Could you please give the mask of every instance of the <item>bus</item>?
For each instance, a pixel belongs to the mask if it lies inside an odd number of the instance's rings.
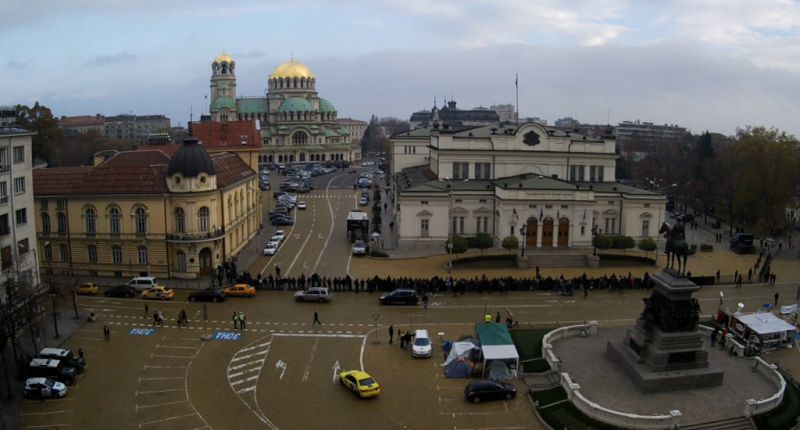
[[[347,240],[352,243],[356,240],[362,240],[367,241],[367,237],[369,233],[369,218],[367,213],[357,210],[352,210],[348,213],[347,220]]]

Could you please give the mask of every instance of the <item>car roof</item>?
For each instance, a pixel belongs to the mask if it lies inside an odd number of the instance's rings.
[[[415,290],[407,288],[399,288],[392,291],[393,293],[396,292],[415,292]]]
[[[26,381],[26,385],[37,384],[37,383],[42,384],[46,383],[44,382],[49,378],[39,377],[34,377],[32,378],[28,378]]]
[[[65,349],[57,348],[44,348],[40,351],[40,355],[54,355],[61,356],[65,357],[69,355],[69,350]]]
[[[418,329],[416,330],[415,331],[415,337],[418,338],[425,337],[423,338],[428,338],[428,331],[424,329]]]
[[[59,360],[43,358],[33,358],[30,362],[30,366],[37,367],[45,367],[54,368],[59,366]]]
[[[495,387],[502,384],[500,384],[491,380],[477,380],[473,381],[471,381],[468,385],[474,388],[482,388]]]
[[[354,371],[349,371],[348,373],[355,377],[358,381],[359,380],[367,378],[371,378],[371,376],[367,373],[363,371],[357,370],[352,370]]]

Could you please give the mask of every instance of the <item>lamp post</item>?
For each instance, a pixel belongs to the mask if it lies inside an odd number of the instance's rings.
[[[525,252],[526,229],[527,225],[522,225],[519,230],[521,237],[520,244],[521,242],[521,257],[525,256],[524,250]]]
[[[448,240],[447,244],[448,256],[448,262],[447,269],[448,275],[450,275],[452,271],[452,254],[453,244],[452,240]]]

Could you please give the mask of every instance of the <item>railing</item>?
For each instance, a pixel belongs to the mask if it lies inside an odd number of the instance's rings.
[[[758,371],[773,382],[779,387],[777,392],[768,398],[759,400],[749,399],[746,401],[745,414],[748,417],[764,413],[778,407],[782,401],[786,387],[786,382],[783,376],[778,370],[776,365],[767,363],[759,357],[755,357],[753,360],[754,371]]]
[[[561,383],[566,392],[569,399],[578,410],[593,419],[624,428],[635,429],[672,429],[678,427],[680,418],[682,415],[680,411],[676,410],[671,410],[668,415],[642,415],[626,413],[610,409],[589,400],[580,391],[580,385],[572,381],[568,373],[561,373]]]
[[[733,346],[737,356],[740,357],[745,357],[745,346],[739,342],[736,338],[734,334],[728,333],[726,338],[726,342]],[[698,325],[698,330],[703,330],[709,333],[714,331],[714,328],[702,325]],[[721,331],[720,336],[721,338]]]
[[[224,229],[215,229],[209,232],[187,233],[166,234],[167,240],[172,241],[199,241],[219,238],[225,235]]]
[[[561,361],[555,354],[552,349],[552,342],[563,338],[579,336],[587,336],[597,334],[598,326],[598,321],[590,321],[584,324],[561,327],[549,332],[544,336],[542,341],[543,357],[546,359],[552,370],[557,371],[561,371]]]

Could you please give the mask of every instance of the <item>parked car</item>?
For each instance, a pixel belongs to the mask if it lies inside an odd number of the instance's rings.
[[[286,238],[286,235],[284,230],[276,230],[276,231],[273,237],[279,237],[279,240],[282,241]]]
[[[237,284],[230,287],[224,289],[224,294],[227,296],[250,297],[254,297],[256,294],[256,289],[248,284]]]
[[[96,295],[98,292],[98,287],[95,283],[85,283],[79,284],[76,290],[77,294],[84,295]]]
[[[32,377],[42,377],[56,380],[70,386],[74,382],[77,372],[75,368],[67,366],[58,360],[43,358],[32,358],[28,364],[28,375]]]
[[[323,302],[330,302],[332,299],[332,295],[328,288],[320,287],[314,287],[304,291],[299,291],[295,293],[295,297],[296,301],[300,301]]]
[[[109,297],[118,297],[131,298],[135,297],[137,292],[135,288],[128,285],[119,285],[108,289],[104,292],[104,296]]]
[[[157,280],[155,277],[147,276],[142,277],[135,277],[130,280],[127,285],[134,287],[138,291],[143,291],[155,287],[159,285]]]
[[[421,357],[423,358],[432,356],[432,344],[428,334],[428,330],[421,329],[415,331],[414,340],[412,345],[411,352],[412,357]]]
[[[344,371],[339,373],[339,382],[355,394],[361,398],[373,397],[380,394],[380,385],[368,373],[357,370],[351,370],[349,371]]]
[[[268,242],[263,250],[263,255],[267,255],[271,256],[276,254],[277,251],[279,246],[277,241],[272,241]]]
[[[154,299],[163,300],[168,300],[174,298],[175,292],[172,290],[162,286],[158,286],[144,291],[141,296],[144,300]]]
[[[307,209],[307,205],[306,205],[305,201],[299,201],[297,204],[297,209],[302,210],[303,210]]]
[[[195,291],[190,294],[188,299],[190,302],[201,301],[209,301],[214,303],[221,302],[225,300],[225,296],[224,291],[220,288],[211,287],[199,291]]]
[[[273,221],[273,225],[278,226],[289,226],[294,225],[294,220],[291,218],[278,218],[274,220]]]
[[[277,191],[273,193],[273,198],[277,198],[276,199],[283,195],[287,195],[288,194],[284,191]]]
[[[419,299],[414,289],[396,289],[382,296],[379,299],[380,304],[385,305],[416,305]]]
[[[510,400],[516,396],[516,387],[510,383],[498,382],[490,380],[476,380],[468,383],[464,391],[466,399],[474,403],[478,403],[487,400]]]
[[[279,244],[280,244],[285,236],[274,235],[270,238],[269,242],[276,242]]]
[[[352,254],[354,255],[358,255],[362,256],[367,254],[367,248],[365,242],[361,240],[356,240],[352,246]]]
[[[359,198],[359,205],[362,206],[366,206],[369,204],[369,200],[367,197],[363,197],[363,196]]]
[[[270,186],[269,183],[261,183],[259,184],[259,188],[261,191],[265,191],[270,190]]]
[[[86,367],[86,361],[82,358],[73,354],[71,350],[60,348],[43,348],[38,355],[39,358],[52,359],[58,360],[66,366],[75,368],[78,373],[81,373]]]
[[[34,378],[28,378],[25,383],[24,390],[24,396],[27,398],[60,398],[65,396],[67,392],[67,388],[65,384],[62,383],[49,378],[39,377]]]

